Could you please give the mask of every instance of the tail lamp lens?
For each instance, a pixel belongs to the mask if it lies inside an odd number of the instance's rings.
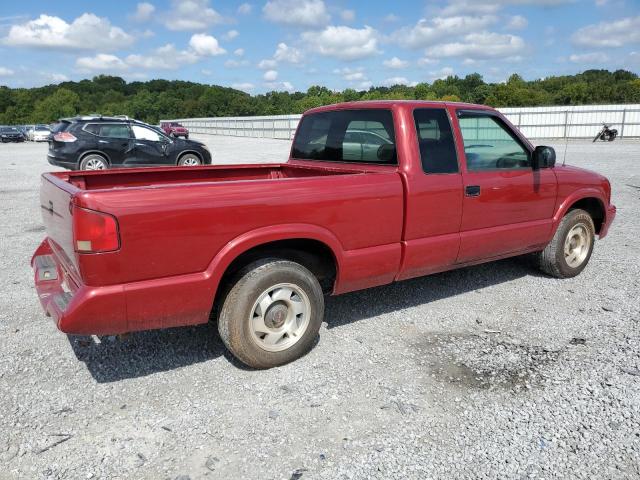
[[[119,239],[118,226],[115,217],[105,213],[73,206],[73,221],[74,243],[75,251],[81,253],[96,253],[113,251],[119,248]]]
[[[61,132],[54,135],[53,138],[55,141],[67,143],[71,142],[75,142],[77,139],[74,135],[68,132]]]

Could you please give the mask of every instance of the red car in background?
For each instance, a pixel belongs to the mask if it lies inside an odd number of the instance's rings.
[[[187,128],[176,122],[161,122],[161,129],[169,136],[175,138],[181,136],[188,140],[189,136],[189,132]]]

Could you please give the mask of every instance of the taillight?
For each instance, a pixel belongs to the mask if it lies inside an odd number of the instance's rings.
[[[74,248],[77,253],[97,253],[117,250],[119,247],[119,237],[117,221],[112,215],[92,210],[82,208],[73,206],[73,222]]]
[[[67,143],[71,142],[75,142],[77,139],[74,135],[68,132],[61,132],[54,135],[53,138],[55,141]]]

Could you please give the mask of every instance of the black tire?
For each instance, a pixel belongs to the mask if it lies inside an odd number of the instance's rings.
[[[191,153],[186,153],[179,158],[178,165],[181,166],[197,166],[202,165],[202,160],[198,155]],[[197,162],[197,164],[195,163],[193,162]]]
[[[235,276],[219,310],[218,327],[221,338],[231,353],[242,362],[251,368],[264,369],[279,366],[297,359],[304,355],[312,348],[323,320],[324,312],[324,299],[321,287],[315,276],[305,267],[292,261],[269,258],[256,261],[245,267]],[[256,334],[252,330],[252,319],[255,315],[256,302],[271,288],[275,288],[282,284],[292,285],[307,297],[309,309],[306,328],[292,345],[280,351],[269,351],[260,346]],[[267,312],[262,312],[262,316],[267,318]],[[283,339],[291,339],[285,335]]]
[[[109,168],[109,164],[105,157],[99,154],[92,153],[94,154],[89,154],[83,157],[79,165],[79,170],[105,170]],[[102,164],[104,168],[89,168],[90,165],[96,165],[98,164]]]
[[[588,212],[580,209],[575,209],[569,211],[563,218],[558,227],[552,240],[543,251],[537,254],[538,264],[541,270],[550,275],[557,278],[570,278],[576,276],[581,273],[589,262],[593,250],[595,239],[595,229],[593,221]],[[565,244],[568,234],[579,225],[584,225],[589,241],[589,243],[585,258],[577,265],[572,266],[567,262],[567,258],[565,254]]]
[[[187,135],[189,134],[185,135],[185,140],[188,140],[189,139],[189,135]]]

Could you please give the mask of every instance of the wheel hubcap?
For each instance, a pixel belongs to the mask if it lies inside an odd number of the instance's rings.
[[[286,350],[298,342],[308,328],[311,311],[310,302],[304,291],[294,284],[284,283],[271,287],[263,292],[254,304],[249,319],[249,325],[252,339],[259,347],[267,351],[274,352]]]
[[[582,223],[578,223],[568,233],[565,241],[564,252],[566,262],[570,267],[575,268],[581,265],[585,260],[589,251],[591,243],[591,237],[588,229],[586,225]]]
[[[91,159],[89,160],[88,160],[85,166],[87,171],[88,170],[101,170],[105,169],[105,165],[103,161],[98,159]]]
[[[196,159],[192,157],[191,157],[184,159],[184,160],[182,164],[185,166],[197,166],[200,164],[199,160]]]

